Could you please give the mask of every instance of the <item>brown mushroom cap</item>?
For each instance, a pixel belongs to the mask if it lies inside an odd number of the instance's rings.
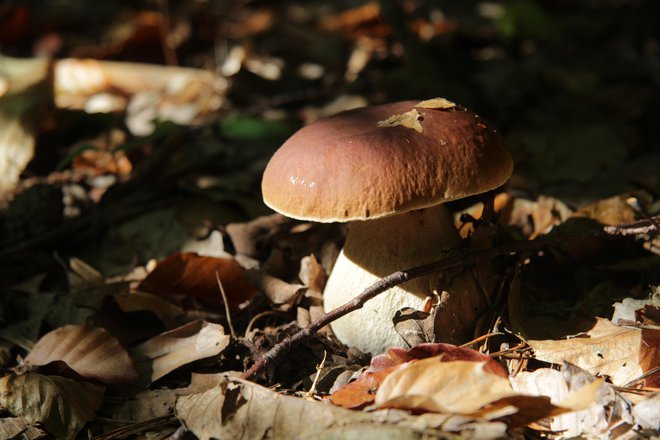
[[[442,99],[443,105],[428,109],[430,101],[407,101],[347,111],[313,123],[301,129],[285,142],[271,159],[263,175],[262,188],[264,201],[271,208],[289,217],[320,222],[342,222],[378,218],[422,208],[488,191],[502,185],[511,176],[513,164],[499,134],[477,115]]]

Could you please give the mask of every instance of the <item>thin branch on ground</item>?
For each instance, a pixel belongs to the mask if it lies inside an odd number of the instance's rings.
[[[522,252],[537,251],[550,246],[555,246],[567,241],[602,235],[622,235],[620,231],[627,230],[634,230],[648,225],[649,231],[657,229],[650,220],[641,220],[628,224],[599,228],[579,233],[569,237],[565,236],[555,237],[551,236],[528,241],[509,242],[489,249],[474,251],[462,249],[451,252],[442,260],[395,272],[383,278],[369,287],[349,302],[325,314],[321,318],[274,346],[260,357],[242,376],[243,380],[256,377],[273,364],[283,355],[330,323],[349,313],[362,308],[366,302],[393,287],[411,280],[425,275],[475,263],[480,260],[491,259],[508,254],[512,255]]]

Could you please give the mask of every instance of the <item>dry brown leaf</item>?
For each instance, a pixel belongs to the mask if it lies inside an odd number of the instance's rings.
[[[177,326],[179,322],[178,318],[184,315],[183,309],[173,304],[160,296],[144,292],[135,291],[128,293],[120,293],[113,295],[113,298],[121,310],[127,313],[143,311],[148,311],[152,313],[162,322],[166,329],[170,329]]]
[[[230,336],[226,335],[221,325],[198,320],[150,339],[132,350],[135,353],[146,357],[151,368],[150,379],[152,383],[180,367],[195,361],[218,355],[226,348],[230,341]]]
[[[305,286],[298,284],[291,284],[269,274],[265,271],[260,269],[249,269],[246,274],[249,280],[274,304],[279,305],[285,304],[292,305],[298,297],[305,291]]]
[[[45,376],[38,374],[30,373],[25,375],[15,376],[6,376],[0,379],[0,405],[15,416],[24,417],[30,424],[41,423],[49,433],[58,439],[74,439],[77,433],[86,423],[94,418],[95,412],[101,404],[103,396],[103,387],[85,382],[77,382],[57,376]]]
[[[5,439],[35,440],[46,436],[47,434],[42,430],[28,423],[26,419],[21,417],[6,417],[4,418],[0,418],[0,438]]]
[[[424,343],[416,346],[409,350],[398,348],[389,348],[385,354],[378,355],[372,359],[370,367],[366,370],[354,381],[340,388],[328,398],[335,405],[353,409],[360,408],[373,403],[376,391],[387,376],[401,364],[412,361],[431,357],[435,357],[441,362],[460,360],[479,363],[484,365],[484,369],[503,378],[507,378],[508,374],[498,362],[486,355],[471,349],[442,343]]]
[[[129,421],[135,423],[143,422],[172,414],[178,397],[203,392],[216,386],[227,378],[227,373],[209,374],[203,374],[193,373],[191,379],[191,383],[188,387],[173,389],[166,388],[160,389],[143,391],[134,396],[129,399],[123,400],[119,404],[111,406],[105,405],[103,409],[109,416],[116,420],[120,420],[124,422]]]
[[[473,418],[450,418],[444,415],[428,414],[421,416],[412,416],[403,412],[389,411],[364,412],[347,410],[318,402],[280,394],[254,383],[237,379],[228,379],[223,383],[207,391],[177,399],[176,413],[181,422],[201,440],[219,439],[224,440],[273,438],[282,439],[294,438],[323,440],[353,438],[440,439],[454,438],[445,431],[461,432],[463,438],[496,439],[505,438],[505,426],[500,423],[474,423]]]
[[[421,108],[436,109],[448,109],[455,108],[456,104],[444,98],[440,97],[422,101],[416,104],[415,107]]]
[[[464,415],[491,420],[505,417],[510,427],[518,427],[543,418],[582,408],[594,400],[600,382],[580,388],[578,396],[573,396],[560,405],[553,405],[548,397],[517,394],[511,386],[508,379],[486,372],[482,363],[461,361],[440,362],[435,358],[428,358],[406,364],[391,373],[382,384],[376,394],[375,403],[378,408],[396,408],[417,411],[425,411]]]
[[[486,405],[502,398],[515,395],[507,379],[484,371],[484,363],[464,361],[441,362],[436,356],[407,364],[390,373],[378,389],[375,398],[375,404],[381,408],[395,408],[470,415],[476,412]]]
[[[407,128],[413,129],[421,134],[423,132],[423,128],[420,122],[422,118],[415,108],[411,110],[402,114],[393,115],[382,121],[377,122],[377,127],[393,127],[401,125]]]
[[[139,284],[138,290],[168,297],[177,298],[182,302],[191,297],[203,300],[210,305],[220,307],[223,302],[216,275],[220,278],[229,306],[235,308],[252,298],[257,289],[245,278],[245,271],[234,259],[202,256],[192,253],[176,253],[159,262],[155,269]]]
[[[654,347],[646,347],[642,342],[642,332],[639,328],[617,326],[610,321],[602,318],[597,318],[596,324],[587,332],[576,337],[558,340],[528,340],[530,346],[534,349],[535,357],[540,360],[560,364],[564,362],[569,362],[580,367],[593,374],[601,374],[610,376],[614,385],[622,386],[645,373],[640,363],[647,350]]]
[[[104,329],[81,325],[69,325],[49,332],[38,341],[25,359],[26,366],[45,366],[51,363],[59,361],[63,362],[78,374],[84,377],[98,380],[107,384],[125,384],[135,381],[138,377],[133,361],[126,350],[120,345],[119,341]]]

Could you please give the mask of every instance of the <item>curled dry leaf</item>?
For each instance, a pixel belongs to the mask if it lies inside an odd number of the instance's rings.
[[[136,291],[128,293],[119,293],[112,296],[112,297],[122,311],[127,313],[143,311],[148,311],[152,313],[164,324],[165,328],[171,329],[181,322],[177,319],[185,314],[184,310],[161,297],[150,293]]]
[[[0,405],[13,415],[22,417],[32,424],[41,423],[49,433],[58,439],[74,439],[76,435],[85,424],[94,418],[95,412],[101,404],[103,396],[103,387],[84,382],[78,382],[57,376],[45,376],[38,374],[30,373],[25,375],[15,376],[6,376],[0,380]]]
[[[593,374],[599,373],[610,376],[614,385],[622,386],[637,378],[647,371],[655,366],[650,363],[657,355],[657,347],[644,344],[642,340],[642,329],[618,326],[603,318],[597,318],[595,325],[585,333],[571,338],[556,340],[528,340],[529,345],[534,349],[535,357],[543,361],[560,364],[564,362],[569,362],[580,367]]]
[[[373,403],[375,397],[375,393],[385,378],[401,364],[425,358],[434,357],[440,362],[460,360],[480,363],[486,371],[503,378],[507,378],[508,374],[498,362],[486,355],[471,349],[442,343],[425,343],[408,350],[395,347],[388,349],[386,353],[373,358],[370,367],[356,380],[342,387],[330,396],[329,400],[335,405],[353,409],[360,408]]]
[[[202,256],[192,253],[178,253],[169,256],[160,262],[156,267],[138,286],[138,290],[179,299],[184,302],[185,298],[193,297],[202,300],[211,305],[222,306],[222,297],[216,275],[220,278],[225,293],[230,307],[235,308],[252,298],[257,290],[245,276],[245,271],[233,258],[225,258]]]
[[[134,381],[139,377],[132,359],[116,338],[103,329],[82,325],[69,325],[52,331],[43,336],[37,343],[25,359],[26,366],[44,366],[53,362],[61,361],[78,374],[84,377],[98,380],[107,384],[126,384]]]
[[[540,419],[570,411],[582,409],[593,402],[602,380],[598,380],[581,388],[579,398],[570,395],[561,405],[552,405],[549,397],[524,395],[516,393],[511,386],[508,379],[488,372],[483,367],[483,363],[462,361],[442,362],[432,357],[403,365],[388,375],[376,393],[375,403],[378,408],[393,408],[463,415],[483,419],[492,420],[504,417],[510,427],[519,427]]]
[[[226,348],[230,341],[230,336],[226,335],[221,325],[198,320],[152,338],[133,349],[134,353],[144,356],[147,360],[140,364],[151,366],[150,378],[152,383],[178,368],[192,362],[220,354]]]
[[[382,121],[377,122],[377,127],[393,127],[401,125],[401,126],[412,129],[420,133],[423,133],[423,128],[420,122],[422,118],[418,111],[415,108],[409,111],[401,114],[393,115]]]

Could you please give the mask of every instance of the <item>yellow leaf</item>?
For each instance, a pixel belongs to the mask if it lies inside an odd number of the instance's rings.
[[[444,98],[440,97],[422,101],[414,106],[420,108],[439,109],[450,109],[456,107],[456,104]]]
[[[423,128],[420,122],[421,116],[414,108],[408,112],[391,116],[385,120],[377,122],[377,127],[392,127],[400,125],[404,126],[404,127],[413,129],[421,133],[423,132]]]

